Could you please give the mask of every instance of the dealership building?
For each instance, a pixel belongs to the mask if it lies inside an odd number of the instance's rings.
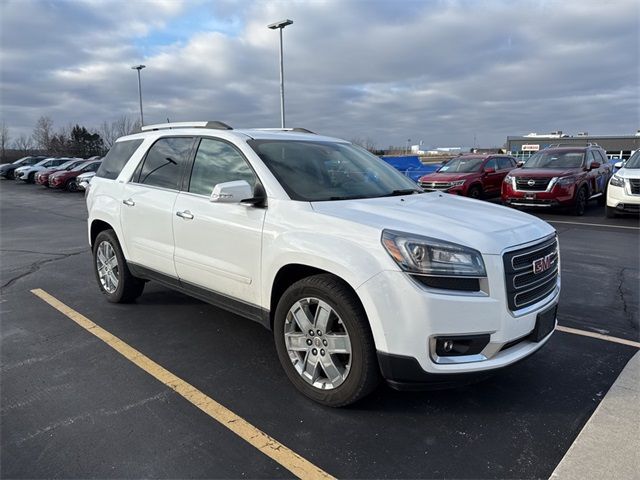
[[[634,135],[622,135],[606,136],[590,135],[586,132],[582,132],[575,136],[570,136],[565,134],[561,131],[554,132],[549,134],[541,134],[533,133],[523,136],[507,136],[506,148],[511,154],[520,158],[529,156],[551,145],[574,146],[584,146],[588,144],[596,144],[602,147],[610,158],[628,159],[634,151],[640,148],[640,130]]]

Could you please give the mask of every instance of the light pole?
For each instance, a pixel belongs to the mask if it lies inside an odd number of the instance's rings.
[[[137,70],[138,77],[139,97],[140,114],[141,118],[141,127],[144,126],[144,120],[142,103],[141,82],[141,78],[140,71],[147,66],[140,64],[140,65],[132,66],[131,68],[135,70]]]
[[[285,117],[284,94],[284,81],[283,58],[283,42],[282,31],[286,26],[290,25],[294,22],[290,19],[286,19],[281,21],[273,23],[267,26],[268,28],[273,30],[277,29],[279,30],[280,46],[280,86],[281,108],[281,128],[285,129]]]

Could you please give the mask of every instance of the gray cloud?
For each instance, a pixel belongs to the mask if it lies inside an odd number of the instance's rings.
[[[277,126],[279,122],[278,35],[264,26],[277,19],[292,18],[295,24],[285,30],[285,68],[288,123],[344,138],[371,136],[381,147],[404,144],[408,138],[431,145],[471,145],[475,134],[482,145],[501,145],[507,135],[557,129],[607,134],[632,133],[640,126],[638,111],[638,22],[640,7],[634,0],[617,0],[609,3],[574,1],[346,1],[334,0],[306,2],[194,1],[8,1],[0,7],[2,34],[0,99],[3,119],[15,133],[29,132],[39,115],[50,115],[59,127],[73,121],[92,126],[125,113],[137,115],[137,82],[130,66],[141,61],[149,67],[142,72],[146,120],[154,122],[217,118],[237,126]]]

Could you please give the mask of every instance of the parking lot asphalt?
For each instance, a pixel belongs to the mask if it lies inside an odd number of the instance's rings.
[[[538,354],[480,383],[445,391],[400,393],[383,386],[363,401],[346,409],[323,408],[297,394],[279,365],[270,332],[251,322],[152,283],[135,305],[109,305],[96,287],[86,237],[86,208],[81,194],[71,194],[0,181],[0,333],[2,365],[0,371],[0,475],[4,478],[82,477],[87,478],[290,478],[290,473],[31,293],[31,289],[43,289],[331,475],[340,478],[548,478],[637,348],[558,331]],[[584,218],[549,212],[541,215],[559,230],[563,285],[558,324],[638,342],[639,260],[638,218],[605,219],[603,209],[592,204]]]

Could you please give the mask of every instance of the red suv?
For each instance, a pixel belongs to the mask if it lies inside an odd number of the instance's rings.
[[[36,173],[35,178],[35,183],[49,188],[49,178],[51,174],[61,171],[69,171],[79,165],[86,162],[83,158],[78,160],[71,160],[59,166],[49,168],[40,172]]]
[[[423,189],[430,191],[441,191],[476,198],[480,198],[500,195],[502,181],[508,173],[516,167],[516,161],[513,157],[502,155],[483,155],[472,154],[468,155],[462,155],[454,158],[441,167],[436,172],[420,177],[419,182]]]
[[[520,168],[514,170],[503,180],[501,200],[504,204],[516,207],[570,207],[576,215],[583,215],[588,201],[597,198],[599,203],[603,205],[606,200],[606,189],[612,173],[612,166],[608,162],[605,151],[599,146],[591,144],[585,147],[573,147],[551,146],[535,154]]]
[[[49,176],[49,186],[53,188],[65,189],[71,192],[75,192],[78,191],[78,185],[76,180],[77,176],[83,173],[97,171],[101,163],[101,160],[95,160],[93,161],[85,161],[71,170],[60,171],[53,173]]]

